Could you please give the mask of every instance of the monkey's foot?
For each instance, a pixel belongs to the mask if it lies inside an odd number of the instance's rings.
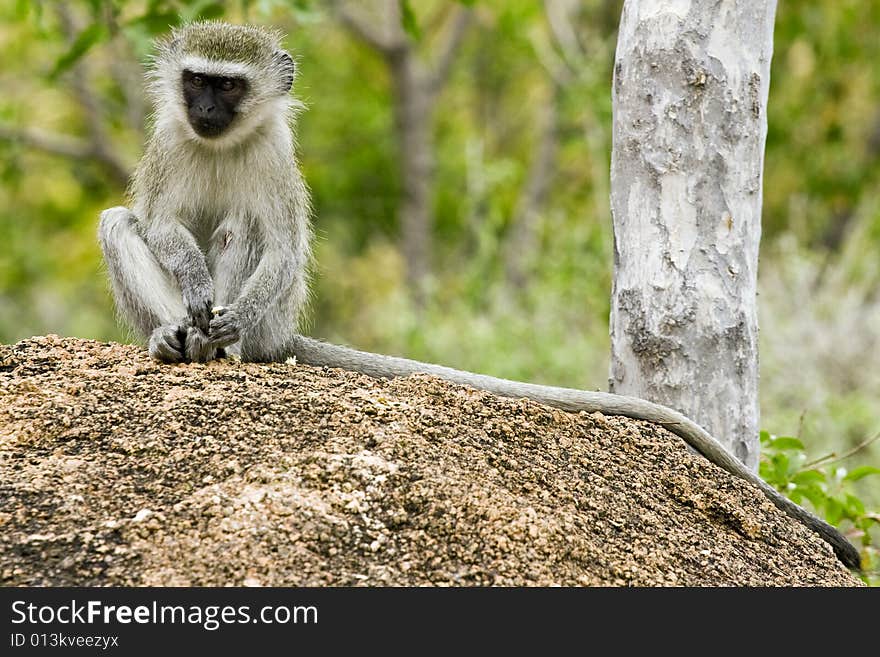
[[[192,326],[187,328],[184,350],[186,358],[191,361],[204,363],[217,358],[217,347],[199,327]]]
[[[152,358],[161,362],[170,363],[177,363],[182,361],[187,357],[185,351],[186,329],[177,325],[166,325],[155,328],[149,339],[149,353]]]

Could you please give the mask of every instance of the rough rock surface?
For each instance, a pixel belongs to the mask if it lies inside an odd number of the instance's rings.
[[[761,493],[687,451],[681,440],[657,425],[620,418],[561,412],[532,402],[507,400],[425,376],[383,382],[347,372],[284,364],[244,364],[237,362],[167,366],[155,364],[137,347],[49,336],[0,347],[0,585],[858,585],[824,542],[777,510]]]

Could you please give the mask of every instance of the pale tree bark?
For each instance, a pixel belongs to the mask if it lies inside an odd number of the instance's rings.
[[[766,113],[776,0],[693,2],[689,0],[626,0],[619,32],[613,83],[613,133],[611,193],[615,248],[615,266],[611,318],[611,356],[610,387],[614,392],[641,397],[673,407],[698,422],[752,469],[758,467],[759,429],[756,288],[761,219],[763,157],[767,126]]]
[[[377,12],[370,13],[352,3],[337,2],[333,4],[341,21],[354,35],[381,55],[385,61],[391,75],[396,139],[398,143],[402,194],[398,220],[409,288],[418,307],[424,302],[424,283],[431,270],[430,262],[433,221],[434,161],[432,130],[437,97],[447,81],[453,62],[472,17],[471,11],[461,6],[455,7],[439,31],[436,56],[428,62],[420,57],[412,40],[402,27],[399,0],[383,0]]]

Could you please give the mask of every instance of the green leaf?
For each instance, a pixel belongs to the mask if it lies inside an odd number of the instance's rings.
[[[58,59],[49,75],[49,79],[54,79],[62,73],[67,70],[83,57],[96,43],[106,38],[107,32],[105,25],[102,23],[93,23],[79,34],[70,47],[67,52]]]
[[[416,17],[409,0],[400,0],[401,16],[401,22],[404,29],[414,40],[419,41],[421,37],[420,30]]]
[[[203,7],[196,15],[197,20],[206,20],[220,18],[225,14],[225,8],[222,3],[214,2]]]
[[[774,478],[777,482],[787,482],[789,477],[789,460],[787,456],[783,454],[774,454],[772,459]]]
[[[771,441],[771,436],[769,432],[765,430],[761,430],[759,434],[761,443],[764,444],[769,444]]]
[[[856,468],[855,468],[846,475],[843,479],[846,481],[857,481],[867,476],[878,474],[880,474],[880,468],[869,466],[861,466]]]
[[[816,483],[822,483],[826,482],[826,475],[817,470],[807,470],[799,472],[792,477],[792,481],[800,485]]]
[[[225,14],[225,8],[223,3],[210,0],[200,0],[180,12],[180,23],[184,24],[195,21],[219,18]]]
[[[20,20],[24,19],[28,14],[31,7],[33,3],[27,0],[17,0],[15,8],[15,14],[17,19]]]
[[[132,28],[145,31],[149,36],[154,36],[166,33],[171,26],[177,25],[178,17],[177,12],[159,12],[155,13],[148,13],[130,20],[125,26],[127,28]]]
[[[826,521],[830,524],[835,526],[838,525],[842,517],[844,509],[842,504],[834,498],[828,498],[826,504],[825,515]]]
[[[88,0],[87,4],[90,6],[93,16],[97,16],[103,9],[104,0]]]
[[[771,443],[772,448],[780,450],[804,450],[804,445],[799,439],[792,437],[776,437]]]
[[[287,5],[291,13],[297,24],[302,25],[309,25],[316,24],[322,21],[323,16],[321,11],[312,0],[287,0]],[[272,14],[266,11],[265,16],[269,16]]]
[[[823,499],[828,496],[826,492],[822,486],[814,484],[801,485],[793,484],[792,493],[797,493],[802,496],[804,496],[813,501],[817,499]]]
[[[845,507],[847,512],[850,517],[858,517],[864,515],[865,511],[864,505],[859,498],[851,494],[845,494]]]
[[[824,507],[828,499],[827,494],[820,489],[813,487],[801,488],[798,489],[805,498],[809,500],[816,510],[820,510]]]

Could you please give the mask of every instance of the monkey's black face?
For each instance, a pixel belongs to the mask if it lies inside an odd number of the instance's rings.
[[[227,129],[237,113],[237,109],[248,88],[246,80],[239,78],[213,76],[185,70],[182,75],[183,96],[187,104],[188,118],[190,124],[198,135],[207,138],[219,137]]]

